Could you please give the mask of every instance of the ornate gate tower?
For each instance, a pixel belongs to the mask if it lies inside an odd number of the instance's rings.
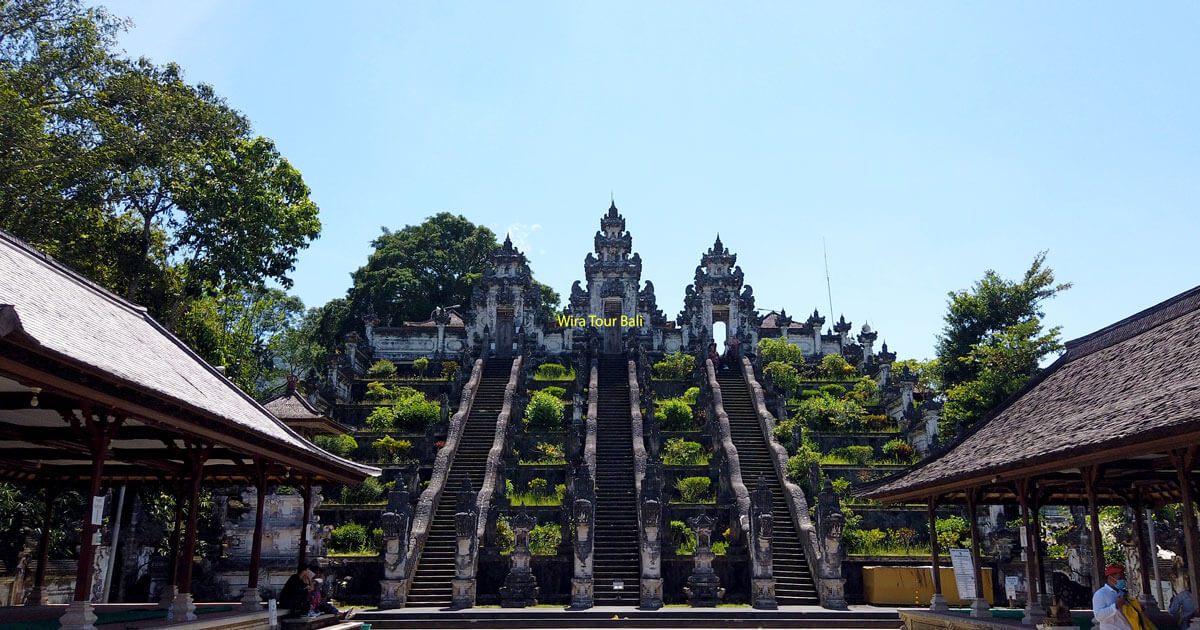
[[[714,322],[724,322],[730,335],[737,336],[741,343],[754,347],[758,340],[758,322],[755,314],[753,293],[751,285],[743,285],[744,275],[739,265],[735,267],[737,256],[724,247],[718,235],[713,246],[701,257],[701,264],[696,267],[694,282],[685,289],[685,307],[679,316],[684,329],[684,345],[692,352],[702,351],[708,342],[713,341],[712,331]]]
[[[575,326],[573,332],[576,342],[585,341],[589,332],[584,328],[593,327],[601,338],[601,348],[604,353],[615,353],[623,351],[625,335],[633,335],[648,339],[652,337],[651,328],[656,320],[661,327],[664,317],[656,306],[652,285],[647,281],[645,290],[640,292],[641,259],[639,254],[631,253],[632,241],[623,216],[618,212],[614,202],[600,221],[600,230],[596,232],[594,239],[595,252],[587,255],[585,262],[586,292],[577,281],[573,284],[570,299],[570,308],[572,317],[587,320],[589,327]],[[591,324],[601,317],[604,323],[598,327]]]

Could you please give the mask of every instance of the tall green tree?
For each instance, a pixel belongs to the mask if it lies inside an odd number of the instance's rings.
[[[932,367],[936,379],[945,388],[946,400],[939,432],[942,442],[952,438],[958,425],[968,429],[981,417],[1023,386],[1035,375],[1042,360],[1062,348],[1059,338],[1061,326],[1043,330],[1042,302],[1071,287],[1070,283],[1055,283],[1054,271],[1045,264],[1046,252],[1040,252],[1020,281],[1006,280],[990,269],[969,291],[950,292],[946,323],[937,345],[938,356]]]
[[[157,66],[144,59],[127,59],[117,52],[117,37],[126,24],[101,9],[87,9],[77,0],[0,0],[0,187],[0,226],[79,269],[111,290],[144,304],[169,324],[187,308],[186,302],[204,291],[220,292],[226,283],[247,285],[273,280],[286,287],[297,253],[319,234],[317,210],[299,173],[280,155],[270,140],[252,135],[248,121],[207,86],[188,84],[175,64]]]
[[[256,286],[229,288],[219,293],[205,295],[194,301],[180,323],[180,331],[190,345],[216,365],[224,368],[226,376],[245,391],[259,398],[280,378],[291,370],[277,362],[281,352],[288,359],[295,359],[288,352],[293,351],[300,357],[304,349],[294,350],[299,341],[285,338],[299,329],[304,311],[303,302],[279,289]]]
[[[366,264],[352,274],[353,284],[348,296],[352,312],[358,314],[373,311],[385,325],[398,325],[405,320],[425,320],[435,307],[469,303],[472,288],[482,275],[490,255],[498,249],[495,234],[488,228],[476,225],[460,215],[442,212],[417,225],[410,225],[394,232],[386,230],[371,243],[374,249]]]

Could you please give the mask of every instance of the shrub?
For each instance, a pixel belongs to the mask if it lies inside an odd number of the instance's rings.
[[[364,526],[350,521],[333,529],[328,540],[328,545],[331,550],[342,552],[357,552],[365,550],[368,545],[368,532]]]
[[[853,398],[861,404],[865,404],[877,395],[879,387],[877,382],[873,379],[864,375],[856,381],[850,393]]]
[[[411,441],[407,440],[397,440],[389,436],[385,436],[372,442],[372,446],[376,453],[378,461],[388,463],[398,463],[407,456],[412,447]]]
[[[704,503],[712,501],[708,495],[711,485],[711,479],[707,477],[687,477],[676,480],[675,487],[679,492],[681,502],[686,503]]]
[[[795,454],[788,459],[785,465],[785,473],[790,480],[802,489],[803,489],[810,498],[814,493],[810,485],[809,470],[811,464],[820,462],[821,453],[807,445],[801,445]]]
[[[887,534],[881,529],[876,528],[869,530],[861,530],[860,535],[860,543],[864,552],[868,552],[875,548],[879,547],[887,538]]]
[[[814,397],[821,396],[822,394],[819,390],[809,389],[805,389],[800,392],[799,397],[801,399],[806,399]]]
[[[828,384],[819,387],[819,391],[824,394],[836,398],[840,398],[844,397],[847,391],[845,387],[837,384]]]
[[[355,439],[349,435],[342,434],[335,436],[319,435],[314,438],[314,443],[323,449],[340,457],[346,458],[350,457],[357,448],[357,443]]]
[[[827,378],[833,378],[838,379],[851,377],[857,375],[857,371],[854,366],[850,366],[842,356],[838,354],[828,354],[823,357],[820,366],[820,373]]]
[[[367,371],[367,377],[374,379],[387,379],[394,378],[397,372],[397,368],[393,362],[385,359],[381,359],[372,364]]]
[[[515,539],[507,518],[502,516],[496,520],[495,539],[500,553],[505,555],[509,554],[513,551],[515,544]]]
[[[556,555],[562,540],[562,529],[560,525],[552,524],[537,525],[530,530],[528,537],[528,541],[530,552],[534,555]]]
[[[914,449],[911,445],[900,439],[893,439],[883,445],[882,450],[884,455],[898,462],[905,463],[910,461],[914,453]]]
[[[564,380],[570,378],[570,370],[564,366],[556,363],[543,363],[537,367],[535,374],[535,378],[542,380]]]
[[[561,429],[565,406],[561,399],[543,390],[534,392],[527,406],[524,421],[529,430],[540,431],[556,431]]]
[[[526,459],[521,461],[521,463],[526,463],[548,465],[565,464],[565,451],[563,445],[555,443],[545,442],[540,442],[535,445],[534,450],[538,455],[535,459]]]
[[[696,546],[696,537],[694,531],[690,528],[681,520],[671,520],[670,525],[671,544],[676,550],[676,554],[681,555],[690,555],[694,554]]]
[[[770,375],[775,385],[787,395],[790,396],[798,389],[801,381],[799,371],[790,364],[776,361],[768,364],[764,370],[765,373]]]
[[[400,399],[396,404],[396,424],[399,429],[414,431],[422,431],[439,420],[441,408],[440,403],[426,400],[423,394],[415,391],[413,395]]]
[[[689,405],[693,405],[697,404],[700,389],[697,387],[689,387],[680,398]]]
[[[860,428],[865,411],[859,404],[851,400],[838,399],[823,394],[801,401],[797,408],[796,418],[806,426],[815,429],[848,431]]]
[[[383,492],[383,486],[377,478],[373,477],[367,477],[362,483],[356,486],[344,486],[342,492],[342,502],[348,504],[368,504],[377,502],[381,499]]]
[[[414,370],[419,377],[423,378],[429,366],[429,358],[421,357],[414,360],[412,365]]]
[[[863,416],[862,421],[863,428],[869,431],[884,431],[895,428],[895,421],[888,416],[881,414],[871,414]]]
[[[538,391],[540,391],[553,396],[557,398],[565,400],[566,398],[566,389],[562,387],[554,386],[547,386]]]
[[[850,446],[841,448],[835,449],[830,454],[847,459],[857,465],[864,466],[871,464],[874,458],[874,452],[871,446]]]
[[[784,339],[763,338],[758,341],[758,353],[764,362],[782,362],[802,365],[805,361],[801,347]]]
[[[441,362],[441,376],[445,381],[453,380],[458,373],[459,369],[459,365],[458,362],[451,360]]]
[[[786,419],[780,422],[774,427],[773,434],[774,439],[782,445],[790,452],[795,448],[795,431],[798,425],[796,419]]]
[[[701,444],[679,438],[670,438],[662,450],[662,460],[664,464],[674,466],[699,465],[707,464],[709,459]]]
[[[656,405],[655,416],[661,430],[689,430],[694,428],[693,419],[693,412],[691,406],[680,398],[662,400]]]
[[[545,494],[548,483],[546,479],[542,478],[534,478],[527,483],[529,490],[536,494]]]
[[[946,550],[957,547],[964,534],[969,531],[969,523],[963,518],[957,515],[953,515],[942,518],[937,518],[935,522],[935,527],[939,546],[942,550]]]
[[[383,406],[374,408],[366,419],[365,424],[369,429],[376,431],[387,431],[394,430],[396,425],[396,408],[389,406]]]
[[[845,500],[851,487],[851,483],[848,479],[842,478],[838,478],[831,481],[831,485],[833,490],[841,500]]]
[[[680,352],[675,352],[665,356],[662,361],[652,365],[654,377],[660,380],[688,380],[691,376],[696,362],[693,356]]]
[[[390,388],[381,382],[373,381],[367,384],[367,389],[364,395],[364,399],[381,402],[392,401],[420,394],[417,390],[407,386],[401,386]]]
[[[917,534],[916,530],[911,528],[899,528],[899,529],[888,531],[889,543],[899,548],[907,550],[911,548],[915,541]]]

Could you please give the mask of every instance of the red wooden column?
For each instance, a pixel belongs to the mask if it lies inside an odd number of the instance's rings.
[[[1045,605],[1049,600],[1049,591],[1047,587],[1045,572],[1045,560],[1042,549],[1043,534],[1041,526],[1040,511],[1042,504],[1042,499],[1034,481],[1031,485],[1032,496],[1030,500],[1031,522],[1034,538],[1031,539],[1031,545],[1034,555],[1034,565],[1038,581],[1039,601]]]
[[[305,474],[303,478],[302,486],[303,490],[303,508],[301,528],[299,542],[298,565],[302,566],[307,563],[308,529],[310,517],[312,498],[312,482],[311,475]]]
[[[189,504],[185,534],[178,564],[177,580],[179,591],[170,609],[170,616],[175,622],[192,621],[196,619],[194,601],[191,594],[192,573],[196,539],[199,504],[199,495],[203,479],[203,467],[212,446],[199,446],[189,444],[187,455],[189,474],[188,482]]]
[[[25,602],[25,606],[48,606],[48,598],[44,588],[45,569],[48,562],[48,550],[51,530],[53,523],[54,505],[59,493],[58,485],[48,483],[44,489],[44,495],[45,505],[42,524],[42,532],[39,540],[38,555],[38,564],[35,574],[33,587]]]
[[[174,501],[173,528],[170,535],[167,574],[168,584],[164,587],[160,601],[161,607],[169,607],[178,594],[178,563],[180,548],[180,541],[183,525],[183,491],[184,486],[182,478],[175,478],[174,483]]]
[[[1196,500],[1196,489],[1191,480],[1191,473],[1195,458],[1196,446],[1170,452],[1175,465],[1182,503],[1185,539],[1186,563],[1190,586],[1194,594],[1200,581],[1200,550],[1197,546],[1197,523],[1194,511]],[[1189,630],[1200,630],[1200,609],[1198,609],[1188,625]]]
[[[1037,572],[1035,566],[1035,555],[1031,548],[1037,544],[1036,536],[1030,513],[1031,495],[1031,483],[1029,479],[1024,479],[1016,484],[1018,499],[1022,512],[1023,524],[1026,535],[1025,557],[1028,599],[1022,624],[1035,625],[1043,622],[1047,614],[1039,601]],[[1034,513],[1033,518],[1038,516]]]
[[[931,565],[933,584],[933,593],[929,607],[931,611],[948,611],[948,604],[942,593],[939,560],[939,546],[937,538],[936,519],[937,497],[929,497],[928,504],[929,532],[931,548]]]
[[[1092,550],[1093,562],[1092,586],[1093,592],[1099,589],[1105,582],[1103,577],[1104,565],[1104,557],[1099,522],[1097,492],[1096,486],[1099,476],[1099,468],[1095,466],[1085,466],[1081,471],[1087,497],[1089,510],[1090,541]]]
[[[980,553],[980,540],[979,535],[977,507],[980,490],[975,487],[966,491],[966,498],[971,540],[971,554],[974,571],[975,587],[975,597],[970,607],[972,617],[981,618],[991,618],[990,608],[985,598]]]
[[[256,502],[255,528],[253,536],[247,587],[242,598],[242,608],[250,610],[259,610],[261,606],[261,597],[258,587],[258,583],[264,523],[265,497],[267,490],[267,476],[266,463],[259,458],[255,458],[253,471],[257,497]]]
[[[81,410],[85,425],[81,430],[81,436],[85,439],[92,457],[92,466],[88,501],[85,507],[85,516],[81,532],[79,555],[74,598],[59,621],[62,630],[80,630],[93,627],[96,619],[91,603],[92,570],[95,556],[95,546],[93,539],[102,519],[96,518],[95,505],[103,506],[104,497],[99,494],[104,465],[108,455],[111,441],[124,419],[120,416],[110,417],[103,413],[93,413],[90,405],[84,404]],[[70,413],[68,417],[72,425],[78,427],[78,419]]]
[[[1139,601],[1144,609],[1149,611],[1158,610],[1157,601],[1153,594],[1151,583],[1153,579],[1153,564],[1156,560],[1156,551],[1148,548],[1146,531],[1146,510],[1141,493],[1136,491],[1131,504],[1134,513],[1136,541],[1141,568],[1141,591]]]

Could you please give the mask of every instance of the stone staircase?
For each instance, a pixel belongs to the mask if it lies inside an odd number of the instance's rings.
[[[455,573],[455,516],[458,494],[464,478],[469,478],[473,489],[478,492],[483,483],[488,453],[493,445],[497,418],[503,404],[504,393],[510,376],[512,359],[486,359],[481,379],[452,464],[445,487],[440,497],[406,602],[406,606],[449,606],[451,602],[451,582]]]
[[[595,530],[594,541],[594,602],[596,606],[626,605],[637,606],[640,602],[640,559],[631,424],[627,359],[622,355],[602,357],[598,363],[598,385]],[[623,582],[623,590],[615,590],[613,582],[618,579]]]
[[[748,387],[738,371],[720,371],[717,375],[725,411],[729,418],[731,435],[739,456],[742,478],[748,490],[753,491],[760,476],[765,479],[772,492],[772,509],[774,516],[774,531],[773,572],[775,580],[776,596],[779,605],[818,605],[819,599],[804,551],[784,497],[784,489],[776,471],[755,411]]]

